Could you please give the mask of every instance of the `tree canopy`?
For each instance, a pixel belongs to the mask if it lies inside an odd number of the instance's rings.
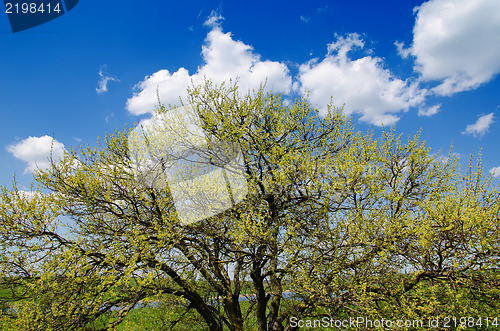
[[[405,140],[393,130],[384,131],[380,137],[357,131],[341,110],[333,107],[322,117],[305,97],[291,101],[278,94],[265,93],[263,89],[241,96],[235,84],[216,86],[208,81],[189,90],[187,103],[196,110],[210,150],[214,150],[214,141],[227,142],[241,153],[246,186],[243,198],[225,210],[198,222],[182,223],[170,185],[152,186],[138,184],[129,145],[130,129],[107,135],[102,144],[75,149],[34,175],[38,186],[32,194],[2,187],[0,195],[0,322],[5,329],[34,330],[112,329],[124,325],[136,310],[160,310],[161,319],[155,329],[260,330],[295,330],[291,318],[344,320],[353,317],[396,319],[420,319],[449,316],[498,316],[500,297],[499,255],[500,251],[500,191],[482,171],[480,157],[461,172],[458,159],[451,152],[446,159],[432,154],[418,134]],[[168,114],[171,109],[160,104],[155,114]]]

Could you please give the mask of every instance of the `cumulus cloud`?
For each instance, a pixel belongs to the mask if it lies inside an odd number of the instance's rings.
[[[65,150],[64,145],[60,142],[47,135],[39,137],[29,137],[15,144],[10,145],[6,148],[14,157],[23,161],[28,162],[24,172],[27,173],[35,171],[37,168],[46,169],[50,166],[50,156],[55,162],[63,157]]]
[[[404,81],[396,77],[388,70],[383,67],[383,60],[377,57],[367,56],[357,59],[351,59],[349,52],[356,48],[361,49],[365,46],[359,34],[353,33],[343,37],[338,35],[336,41],[328,45],[328,52],[323,60],[314,59],[307,63],[300,66],[299,71],[299,80],[301,84],[301,92],[309,92],[311,101],[317,105],[322,112],[326,112],[331,97],[335,106],[345,105],[344,111],[348,114],[359,113],[361,120],[377,125],[392,125],[400,119],[396,114],[402,111],[406,111],[411,107],[419,105],[424,101],[427,91],[419,88],[418,82]]]
[[[213,12],[204,24],[212,28],[208,34],[202,47],[202,55],[204,64],[198,68],[194,74],[190,74],[187,69],[181,68],[174,72],[163,69],[147,77],[135,87],[138,91],[127,101],[127,110],[131,113],[137,115],[153,112],[154,107],[157,103],[157,89],[163,104],[179,105],[179,97],[186,98],[186,90],[192,83],[197,84],[202,83],[204,76],[210,79],[215,83],[221,83],[230,79],[238,79],[239,91],[246,92],[253,89],[257,89],[266,80],[266,89],[287,93],[292,90],[292,79],[285,63],[261,59],[259,54],[255,53],[252,47],[234,39],[230,33],[224,33],[220,27],[221,16]]]
[[[413,32],[413,44],[410,50],[405,50],[402,43],[396,44],[398,50],[403,57],[410,52],[415,58],[416,63],[415,70],[420,73],[424,80],[441,82],[432,90],[439,95],[451,95],[457,92],[475,89],[480,85],[489,81],[500,71],[500,0],[430,0],[415,9],[416,13],[416,20]]]
[[[221,26],[222,16],[213,11],[203,25],[211,27],[202,47],[203,64],[193,73],[182,67],[175,71],[160,70],[148,76],[136,85],[134,95],[127,100],[126,108],[131,113],[137,115],[152,113],[157,103],[157,92],[162,103],[179,107],[179,99],[186,99],[186,90],[189,86],[202,83],[205,77],[218,84],[236,78],[241,92],[245,93],[250,90],[257,89],[265,80],[267,90],[287,93],[300,90],[301,93],[309,92],[310,99],[324,115],[332,99],[335,106],[346,105],[344,110],[348,115],[359,114],[362,121],[377,125],[392,125],[399,120],[398,113],[407,111],[412,107],[418,108],[420,116],[431,116],[439,111],[440,105],[424,108],[427,90],[420,87],[418,80],[404,80],[397,77],[384,67],[384,62],[381,58],[373,56],[368,49],[367,56],[352,58],[352,50],[365,48],[364,40],[356,33],[337,37],[328,47],[328,52],[323,59],[314,59],[299,66],[299,72],[295,79],[291,77],[289,68],[282,62],[261,59],[260,55],[249,45],[234,39],[231,33],[223,32]],[[398,47],[404,52],[404,46],[401,42]]]
[[[106,65],[102,65],[100,69],[98,73],[98,74],[100,78],[98,84],[98,88],[96,88],[96,92],[99,94],[104,93],[108,91],[108,89],[107,85],[109,81],[112,81],[119,82],[120,80],[106,73],[107,67]]]
[[[490,169],[489,173],[491,174],[495,177],[500,178],[500,165],[499,167],[495,167],[491,169]]]
[[[461,133],[467,135],[472,135],[475,137],[479,136],[483,136],[488,130],[494,120],[494,114],[492,111],[492,113],[479,117],[477,121],[473,124],[471,124],[467,125],[465,130]]]

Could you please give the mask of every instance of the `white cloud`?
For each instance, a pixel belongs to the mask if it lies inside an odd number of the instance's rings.
[[[170,104],[179,104],[179,97],[185,97],[186,93],[186,89],[190,84],[192,78],[193,78],[193,82],[198,83],[196,77],[192,77],[189,74],[185,68],[180,68],[179,70],[171,74],[168,70],[163,69],[145,78],[146,79],[136,85],[136,89],[140,89],[140,92],[135,93],[133,97],[127,100],[127,104],[126,106],[129,112],[135,115],[139,115],[147,113],[152,113],[157,102],[157,89],[163,103]]]
[[[243,92],[259,88],[260,84],[267,80],[266,89],[286,93],[292,90],[292,80],[288,68],[284,63],[266,60],[261,60],[260,56],[254,52],[252,47],[240,41],[235,41],[230,33],[222,32],[219,21],[223,18],[213,12],[204,24],[213,28],[206,37],[205,43],[202,47],[202,56],[205,63],[191,76],[186,68],[181,68],[174,72],[163,69],[147,77],[135,87],[141,91],[134,94],[127,102],[128,111],[136,115],[152,113],[157,101],[157,88],[162,103],[169,105],[179,105],[179,97],[186,98],[186,90],[192,83],[197,84],[202,83],[204,76],[210,79],[215,83],[221,83],[230,79],[238,79],[239,90]]]
[[[328,53],[322,61],[314,60],[300,66],[299,71],[299,79],[301,84],[301,92],[309,91],[311,101],[319,106],[321,111],[325,112],[332,96],[334,106],[341,106],[345,103],[345,113],[350,114],[357,113],[361,114],[361,120],[377,125],[392,125],[400,119],[396,114],[402,111],[407,111],[410,107],[419,105],[424,101],[427,91],[419,88],[418,82],[404,81],[396,77],[388,70],[383,68],[383,60],[377,57],[367,56],[353,60],[347,54],[355,48],[364,48],[364,42],[358,34],[353,33],[343,37],[338,36],[336,41],[328,45]]]
[[[105,116],[105,117],[104,119],[106,123],[109,123],[109,120],[115,116],[114,113],[110,113],[112,114]]]
[[[310,21],[310,17],[302,16],[301,14],[300,19],[300,20],[306,23],[309,23]]]
[[[417,16],[413,32],[413,44],[410,51],[416,60],[415,70],[421,73],[423,79],[429,81],[436,80],[442,82],[432,90],[439,95],[451,95],[457,92],[473,89],[490,80],[500,71],[500,1],[496,0],[430,0],[415,9]],[[404,57],[405,51],[401,43],[397,48]]]
[[[224,18],[213,11],[204,24],[211,28],[202,47],[203,64],[193,73],[182,67],[175,71],[163,69],[152,74],[136,85],[134,95],[127,100],[127,110],[131,113],[137,115],[152,113],[158,102],[157,91],[163,104],[175,106],[179,106],[179,99],[186,99],[186,89],[193,84],[200,84],[205,77],[217,84],[236,78],[240,89],[243,93],[258,88],[265,80],[267,90],[287,93],[291,91],[309,92],[310,99],[324,114],[332,98],[334,105],[339,107],[346,103],[345,111],[348,115],[358,113],[362,121],[377,125],[392,125],[399,120],[398,113],[407,111],[412,107],[418,107],[420,116],[431,116],[439,111],[439,105],[424,109],[424,103],[428,90],[420,88],[419,80],[403,80],[395,76],[385,67],[382,59],[374,56],[367,50],[364,57],[352,58],[351,50],[364,48],[364,43],[361,37],[355,33],[344,36],[336,36],[336,40],[328,45],[328,51],[324,59],[314,59],[299,66],[299,75],[293,81],[288,66],[282,62],[262,60],[259,54],[250,46],[234,39],[231,33],[223,33],[220,23]],[[397,43],[400,52],[405,53],[404,44]]]
[[[107,85],[109,81],[112,81],[119,82],[120,80],[107,74],[106,72],[107,66],[103,65],[100,69],[98,73],[98,74],[100,78],[98,83],[99,87],[97,89],[96,87],[96,92],[100,94],[108,91],[108,89]]]
[[[206,21],[204,22],[204,26],[206,26],[214,29],[215,28],[219,29],[221,28],[221,24],[224,19],[224,17],[222,16],[217,12],[213,10],[212,10]]]
[[[16,158],[26,162],[28,164],[24,172],[27,173],[35,171],[37,168],[46,169],[50,166],[50,156],[52,155],[54,161],[61,159],[65,151],[64,145],[51,137],[47,135],[39,137],[30,137],[21,141],[16,144],[9,145],[6,149]]]
[[[491,169],[490,169],[489,173],[493,175],[493,177],[497,177],[500,178],[500,165],[499,167],[495,167]]]
[[[324,12],[328,9],[328,6],[326,5],[323,7],[316,8],[318,9],[316,10],[318,14],[320,14]]]
[[[467,125],[466,129],[461,133],[467,135],[472,135],[475,137],[479,136],[483,136],[488,130],[490,126],[493,122],[494,117],[494,113],[492,111],[492,113],[479,117],[477,121],[473,124],[471,124]]]
[[[404,42],[401,42],[397,41],[393,44],[396,46],[398,54],[403,58],[405,59],[410,55],[411,51],[411,50],[403,47],[405,46]]]
[[[432,116],[436,114],[440,111],[441,104],[440,104],[427,108],[422,108],[424,107],[419,108],[418,113],[419,116],[424,116],[428,117]]]

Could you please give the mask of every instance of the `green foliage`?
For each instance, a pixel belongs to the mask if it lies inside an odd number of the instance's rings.
[[[305,98],[285,103],[280,95],[265,94],[262,89],[250,95],[239,96],[236,85],[216,87],[207,82],[190,90],[188,102],[197,109],[209,141],[229,141],[240,146],[244,159],[249,194],[236,207],[203,221],[181,226],[169,189],[141,188],[134,177],[127,148],[127,130],[106,136],[103,146],[83,148],[69,152],[63,160],[36,174],[38,193],[29,196],[14,189],[2,188],[0,195],[0,280],[1,329],[28,330],[135,329],[139,324],[143,329],[276,330],[292,329],[290,317],[343,319],[359,316],[376,319],[417,319],[451,316],[499,316],[500,276],[498,269],[500,243],[499,222],[499,191],[482,172],[480,158],[476,166],[470,163],[465,174],[460,173],[457,157],[442,159],[431,155],[418,135],[405,142],[391,130],[378,138],[355,131],[340,109],[332,108],[321,118]],[[161,104],[157,112],[169,111]]]

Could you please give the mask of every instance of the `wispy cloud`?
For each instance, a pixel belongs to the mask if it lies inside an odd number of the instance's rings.
[[[105,117],[104,119],[106,123],[109,123],[109,120],[115,116],[114,113],[110,113],[112,114],[105,116]]]
[[[204,6],[203,9],[202,7],[198,13],[197,18],[200,18],[201,17],[204,10]]]
[[[221,25],[223,20],[224,20],[224,17],[217,11],[212,10],[206,21],[205,21],[203,25],[213,29],[221,29]]]
[[[98,88],[96,88],[96,92],[100,94],[108,91],[108,87],[107,85],[109,81],[121,82],[120,81],[120,80],[115,77],[112,76],[107,73],[107,65],[102,65],[100,69],[99,70],[98,74],[100,78],[98,84]]]
[[[324,7],[320,7],[316,9],[317,13],[319,14],[325,12],[328,8],[328,7],[326,4]]]
[[[310,17],[305,16],[301,15],[300,18],[301,21],[307,23],[311,22],[310,21]]]
[[[441,109],[441,104],[439,104],[428,108],[424,108],[424,107],[419,108],[418,113],[419,116],[424,116],[429,117],[434,115],[438,113]]]
[[[494,114],[493,112],[488,114],[480,117],[478,119],[474,124],[470,124],[466,126],[465,131],[462,132],[462,134],[467,135],[472,135],[475,137],[480,137],[484,135],[489,129],[489,128],[494,121]]]
[[[396,46],[398,54],[404,59],[408,58],[408,57],[411,53],[411,49],[407,48],[405,48],[405,46],[404,42],[401,42],[397,41],[393,44]]]

